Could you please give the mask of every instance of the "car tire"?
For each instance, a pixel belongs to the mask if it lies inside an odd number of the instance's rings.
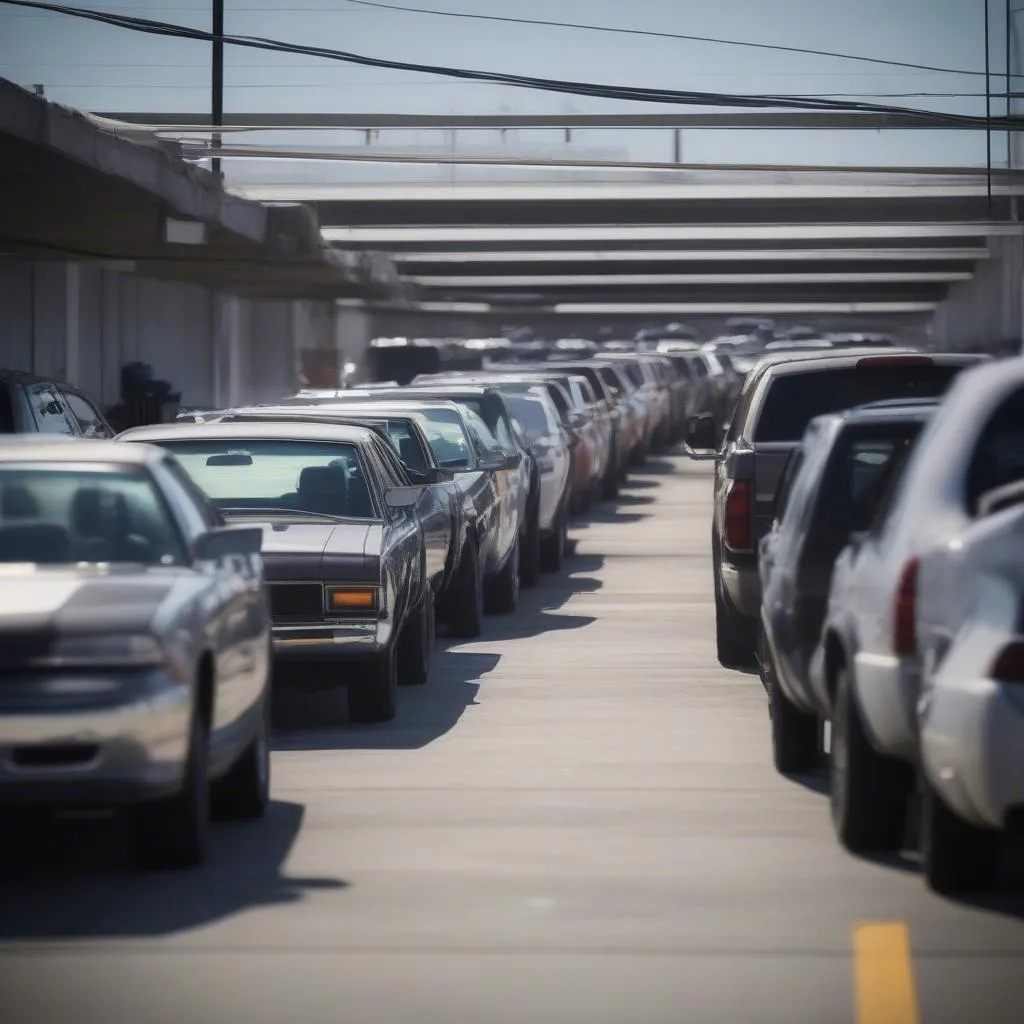
[[[538,504],[531,509],[528,520],[527,529],[520,550],[520,561],[519,572],[522,585],[528,587],[536,586],[540,582],[541,568],[541,542]]]
[[[398,657],[399,682],[403,685],[422,685],[428,681],[435,638],[435,610],[433,594],[429,587],[419,607],[406,626],[401,639]]]
[[[519,572],[519,558],[520,542],[517,536],[513,549],[501,571],[487,586],[485,592],[485,609],[491,613],[505,615],[514,613],[517,607],[520,587]]]
[[[212,805],[216,816],[223,818],[249,820],[263,817],[269,804],[270,784],[270,758],[271,708],[270,691],[268,685],[260,702],[260,717],[257,733],[225,777],[214,784],[212,792]]]
[[[176,796],[138,805],[130,809],[128,820],[130,842],[136,862],[143,867],[153,869],[176,869],[198,867],[205,861],[208,849],[210,816],[210,790],[208,772],[208,728],[197,708],[193,712],[189,733],[188,750],[182,789]]]
[[[541,551],[541,566],[544,572],[552,573],[560,571],[563,566],[568,542],[568,521],[567,510],[564,502],[556,519],[555,529],[551,536],[543,540]]]
[[[483,631],[484,604],[483,597],[483,582],[478,548],[472,540],[467,540],[465,548],[460,559],[457,578],[447,604],[446,624],[452,636],[457,638],[470,639],[479,637]]]
[[[854,692],[849,668],[841,667],[838,674],[833,711],[830,763],[830,800],[833,823],[838,840],[849,851],[855,853],[880,853],[897,851],[901,847],[906,830],[908,798],[912,787],[912,774],[909,766],[879,754],[872,746],[864,728]]]
[[[1001,836],[997,831],[978,827],[964,821],[951,810],[925,779],[923,785],[921,845],[924,877],[929,888],[940,895],[966,891],[987,891],[996,883],[1001,843]]]
[[[353,722],[370,724],[392,721],[397,711],[398,659],[397,644],[393,644],[388,650],[378,653],[365,664],[365,678],[351,681],[347,689],[347,703],[350,718]]]
[[[817,717],[803,712],[792,704],[779,685],[777,673],[766,643],[762,640],[762,682],[769,696],[769,710],[774,768],[782,775],[795,775],[806,774],[814,770],[818,764],[820,749],[820,731]]]

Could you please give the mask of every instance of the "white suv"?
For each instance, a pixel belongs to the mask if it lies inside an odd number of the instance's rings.
[[[832,809],[837,835],[849,850],[864,852],[897,849],[904,836],[908,797],[913,789],[918,752],[917,706],[921,680],[922,650],[917,631],[920,559],[931,549],[957,536],[975,520],[979,498],[994,489],[1024,477],[1024,358],[986,364],[961,374],[919,440],[902,476],[880,506],[874,525],[845,548],[835,564],[821,643],[811,664],[812,677],[832,708]]]

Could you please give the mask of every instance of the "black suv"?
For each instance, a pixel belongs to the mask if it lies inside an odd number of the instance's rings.
[[[888,399],[936,397],[944,393],[960,370],[989,358],[981,355],[879,351],[846,349],[838,352],[790,353],[766,356],[747,376],[721,446],[713,414],[704,413],[688,418],[684,448],[691,458],[715,460],[712,547],[718,660],[724,667],[754,669],[760,621],[761,590],[756,556],[760,539],[771,528],[776,494],[783,470],[811,420],[825,414]]]
[[[37,433],[99,439],[112,438],[115,433],[95,403],[80,390],[72,386],[26,373],[0,369],[0,434],[32,434]]]

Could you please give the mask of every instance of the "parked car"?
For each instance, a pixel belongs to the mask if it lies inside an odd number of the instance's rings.
[[[917,635],[934,637],[936,642],[922,666],[921,695],[918,704],[922,806],[922,847],[924,875],[929,886],[940,893],[989,888],[997,878],[998,862],[1007,834],[1019,824],[1024,808],[1024,712],[1019,691],[1024,680],[1024,506],[1024,483],[1018,482],[979,499],[979,520],[922,557],[918,581],[919,593],[933,595],[918,604]]]
[[[78,388],[49,379],[17,371],[0,369],[0,434],[31,434],[35,433],[94,439],[109,439],[115,434],[94,401]]]
[[[117,807],[126,810],[133,853],[146,866],[186,867],[200,864],[206,856],[210,800],[226,814],[253,819],[265,813],[269,790],[269,712],[270,634],[260,555],[261,531],[228,527],[174,459],[164,450],[144,445],[29,438],[0,443],[0,557],[5,581],[0,593],[0,803],[5,807]]]
[[[457,559],[465,534],[465,523],[455,495],[444,485],[449,475],[434,463],[429,445],[415,414],[395,417],[374,416],[370,413],[360,416],[324,405],[314,405],[305,408],[293,406],[260,406],[230,410],[217,414],[209,414],[205,422],[304,422],[361,427],[374,430],[389,447],[379,454],[388,461],[401,486],[419,486],[423,491],[414,509],[422,524],[425,544],[425,569],[436,599],[444,594],[457,573]]]
[[[886,491],[902,469],[914,441],[938,405],[930,400],[884,402],[814,418],[804,433],[800,446],[792,452],[777,493],[774,522],[759,544],[761,642],[758,654],[762,680],[769,697],[774,765],[782,773],[805,773],[814,768],[822,751],[819,723],[832,715],[827,695],[813,692],[807,667],[821,637],[834,561],[853,535],[869,528]]]
[[[561,568],[568,543],[568,526],[572,480],[570,476],[571,456],[569,436],[562,427],[557,412],[546,391],[535,393],[508,394],[509,405],[529,444],[538,467],[540,478],[539,506],[542,568],[551,573]]]
[[[569,373],[511,365],[493,369],[485,374],[462,375],[462,383],[496,387],[508,396],[516,393],[535,392],[538,388],[545,391],[554,406],[562,427],[571,437],[571,496],[570,511],[577,513],[585,511],[603,492],[603,483],[610,455],[611,424],[607,414],[597,408],[589,383],[585,378]],[[438,383],[437,377],[413,383]]]
[[[938,666],[949,652],[948,604],[959,600],[959,582],[941,592],[923,589],[920,573],[923,558],[935,547],[946,544],[972,526],[982,514],[981,498],[998,488],[1024,479],[1024,358],[977,367],[961,376],[920,438],[897,487],[888,495],[872,528],[855,538],[836,560],[821,642],[811,662],[811,678],[832,704],[832,811],[837,837],[851,851],[894,850],[902,840],[919,751],[918,712],[923,665]]]
[[[539,577],[540,547],[539,512],[539,473],[526,439],[519,435],[500,389],[490,386],[452,382],[404,388],[390,397],[406,400],[450,400],[465,407],[481,420],[487,429],[479,454],[492,458],[495,449],[505,454],[509,468],[506,481],[515,508],[509,511],[508,526],[517,530],[515,541],[519,562],[515,581],[517,594],[520,575],[534,583]],[[505,607],[507,594],[512,592],[506,589],[503,597],[493,599],[497,606]]]
[[[712,555],[716,608],[716,637],[719,662],[728,668],[755,668],[760,619],[761,593],[757,570],[757,546],[773,521],[773,505],[781,473],[811,419],[819,415],[873,401],[897,398],[934,397],[942,393],[962,369],[981,361],[983,356],[958,354],[881,354],[867,350],[847,350],[838,352],[805,354],[795,359],[782,355],[764,357],[747,377],[723,442],[713,415],[706,412],[689,417],[685,449],[692,458],[715,460],[712,536]]]
[[[275,661],[284,666],[318,669],[304,679],[307,686],[330,689],[345,686],[350,717],[359,722],[386,722],[396,714],[398,679],[415,684],[428,679],[434,636],[434,601],[426,569],[426,538],[415,509],[423,489],[407,486],[389,458],[390,451],[372,429],[300,422],[214,423],[136,427],[118,436],[122,441],[158,443],[175,455],[193,479],[229,521],[260,526],[263,532],[263,554],[270,593]],[[345,671],[345,663],[359,663],[363,672]]]

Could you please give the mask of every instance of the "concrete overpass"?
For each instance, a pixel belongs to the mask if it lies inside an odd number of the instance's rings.
[[[797,171],[715,171],[680,173],[682,180],[668,183],[604,182],[366,186],[344,185],[249,185],[235,187],[236,194],[265,201],[305,203],[316,207],[326,241],[355,250],[371,247],[387,251],[431,311],[461,312],[500,321],[561,318],[567,333],[600,321],[668,316],[699,320],[749,312],[846,322],[915,326],[932,322],[940,345],[994,345],[1022,335],[1022,230],[1016,209],[1024,184],[1003,174],[990,185],[981,172],[946,174]]]

